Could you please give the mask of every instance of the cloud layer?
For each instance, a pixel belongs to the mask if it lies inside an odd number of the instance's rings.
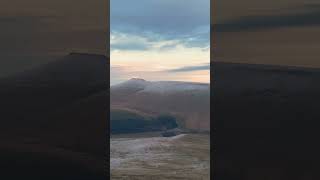
[[[139,0],[135,1],[123,0],[113,0],[111,3],[111,13],[110,22],[112,35],[121,33],[130,36],[143,37],[155,42],[157,41],[176,40],[187,46],[200,46],[205,47],[209,46],[210,30],[210,0]],[[125,46],[125,48],[131,47],[133,49],[140,49],[141,44],[136,44],[137,48],[128,42],[129,46]],[[123,48],[124,44],[122,43],[120,47],[119,44],[112,44],[111,48],[114,49]]]
[[[209,82],[209,69],[202,67],[197,69],[196,66],[201,66],[205,63],[209,63],[210,53],[210,0],[138,0],[134,1],[130,0],[111,0],[111,15],[110,19],[111,35],[110,43],[111,49],[110,55],[111,67],[111,84],[126,80],[132,77],[138,77],[150,80],[170,80],[193,81]]]

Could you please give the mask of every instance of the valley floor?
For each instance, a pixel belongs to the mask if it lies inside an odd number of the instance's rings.
[[[196,134],[182,134],[172,137],[161,137],[149,134],[140,134],[135,136],[131,134],[129,137],[123,136],[112,136],[110,143],[111,148],[110,151],[110,157],[111,179],[116,180],[120,179],[131,180],[143,180],[147,179],[156,180],[175,180],[179,179],[190,180],[205,180],[210,179],[210,135]]]

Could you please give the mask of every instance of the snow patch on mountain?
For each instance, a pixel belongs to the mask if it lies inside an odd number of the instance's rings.
[[[120,84],[110,87],[114,90],[121,88],[122,89],[139,89],[141,93],[142,92],[155,93],[168,93],[172,92],[189,91],[207,91],[211,90],[209,84],[201,83],[186,82],[172,81],[147,81],[143,79],[135,78],[133,78],[129,80]]]
[[[170,92],[189,91],[196,91],[209,90],[209,86],[208,84],[192,83],[184,82],[166,81],[160,81],[158,82],[154,82],[144,88],[143,92],[147,92],[162,93]]]

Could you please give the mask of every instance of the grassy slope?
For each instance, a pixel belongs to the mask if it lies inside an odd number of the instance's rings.
[[[110,116],[111,132],[112,133],[135,133],[153,131],[159,131],[164,129],[171,129],[177,127],[176,120],[173,116],[163,116],[165,115],[154,117],[155,116],[150,116],[142,115],[138,113],[126,110],[121,110],[117,109],[119,110],[111,110]]]

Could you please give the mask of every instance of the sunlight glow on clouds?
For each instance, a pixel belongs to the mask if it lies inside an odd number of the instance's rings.
[[[210,61],[210,0],[138,0],[134,2],[130,0],[111,0],[111,27],[110,44],[111,50],[110,54],[111,70],[111,84],[118,83],[129,79],[133,77],[139,77],[150,81],[157,80],[174,80],[183,81],[210,82],[210,71],[208,64]]]
[[[175,48],[171,48],[163,50],[162,47],[171,44],[176,43],[171,41],[167,42],[151,43],[148,50],[111,50],[111,56],[110,61],[113,68],[111,70],[111,76],[120,78],[122,82],[123,81],[135,76],[149,80],[170,80],[189,81],[204,82],[208,83],[210,80],[209,73],[210,73],[209,69],[200,69],[198,72],[191,68],[184,71],[173,71],[187,66],[190,67],[194,66],[197,67],[209,62],[210,56],[210,48],[187,47],[181,44],[176,44]]]

